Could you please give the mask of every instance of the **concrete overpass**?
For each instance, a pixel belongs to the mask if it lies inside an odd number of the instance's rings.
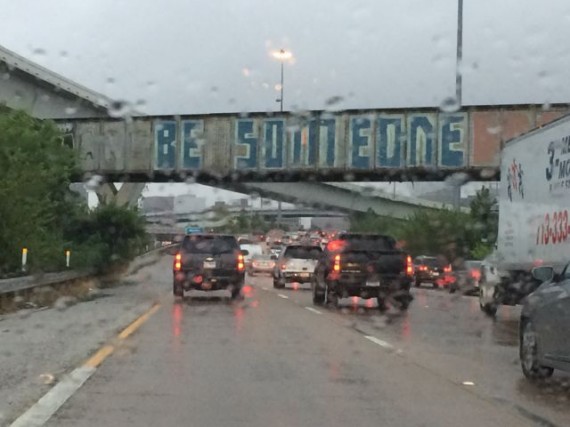
[[[85,172],[101,175],[110,181],[149,182],[184,182],[190,177],[197,182],[214,184],[238,182],[359,181],[429,181],[440,180],[459,172],[466,173],[472,181],[498,180],[499,152],[506,140],[557,118],[568,112],[567,105],[554,105],[547,112],[534,105],[511,105],[507,106],[473,106],[454,113],[444,113],[435,108],[381,109],[336,112],[312,111],[302,115],[291,113],[268,115],[264,113],[195,115],[139,117],[129,121],[113,119],[74,119],[58,121],[71,135]]]
[[[377,193],[377,202],[355,188],[357,196],[367,198],[367,202],[357,202],[350,189],[339,190],[318,186],[315,182],[346,181],[439,180],[458,172],[468,173],[470,180],[494,180],[498,178],[499,152],[505,141],[534,127],[543,125],[567,113],[568,105],[552,105],[547,111],[538,105],[471,106],[450,114],[434,108],[380,109],[345,111],[338,112],[314,111],[301,114],[289,113],[270,115],[264,113],[136,117],[131,121],[111,117],[120,105],[108,98],[32,62],[0,46],[0,66],[4,77],[0,81],[0,102],[11,108],[23,109],[37,118],[54,118],[64,133],[64,139],[78,151],[84,173],[76,179],[84,181],[90,174],[107,182],[98,188],[99,198],[132,204],[137,200],[146,182],[183,182],[190,177],[197,182],[226,186],[250,182],[259,184],[257,191],[282,200],[315,201],[315,194],[305,190],[310,187],[317,192],[318,204],[352,210],[370,207],[377,212],[400,216],[414,204]],[[269,184],[304,181],[299,187]],[[343,192],[338,204],[332,205],[329,196],[337,197]],[[119,181],[125,183],[119,191],[111,183]]]
[[[453,207],[444,204],[420,200],[416,198],[394,195],[380,191],[372,192],[363,187],[348,183],[330,183],[307,182],[303,183],[246,183],[242,184],[236,183],[230,185],[226,188],[247,194],[256,193],[262,196],[292,203],[303,203],[320,209],[329,208],[344,212],[366,212],[371,210],[378,215],[400,219],[405,219],[420,210],[427,210],[434,211]],[[468,209],[460,208],[467,213]]]

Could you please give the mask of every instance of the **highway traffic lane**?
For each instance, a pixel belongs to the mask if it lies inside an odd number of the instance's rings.
[[[352,329],[343,327],[270,292],[262,290],[264,281],[256,278],[247,280],[256,286],[245,288],[245,301],[229,304],[222,300],[186,300],[180,303],[165,304],[118,352],[107,359],[93,376],[49,422],[49,426],[141,425],[246,426],[347,426],[408,426],[533,425],[513,411],[472,393],[468,388],[408,362],[394,351],[389,351]]]
[[[164,278],[164,269],[172,265],[172,257],[158,256],[141,258],[132,263],[133,273],[119,280],[119,284],[103,289],[94,289],[85,300],[76,300],[66,296],[61,298],[52,308],[46,307],[36,310],[23,310],[0,317],[0,426],[6,425],[24,411],[45,393],[68,372],[109,339],[119,330],[146,310],[169,289],[170,282]],[[151,261],[157,261],[152,265],[146,265]]]
[[[342,299],[342,308],[338,310],[329,307],[317,309],[325,316],[330,316],[341,325],[355,329],[365,335],[376,335],[397,349],[410,361],[446,377],[455,383],[472,382],[473,392],[489,397],[522,413],[527,417],[538,420],[544,424],[570,425],[570,376],[556,372],[554,379],[543,384],[532,384],[522,376],[518,358],[518,321],[521,307],[501,307],[495,320],[486,316],[480,311],[477,298],[448,293],[443,290],[414,289],[415,299],[407,313],[400,313],[396,310],[385,316],[379,315],[374,300]],[[300,307],[311,306],[311,292],[288,288],[283,290],[271,290],[271,292],[283,294]],[[257,286],[268,287],[263,281]]]

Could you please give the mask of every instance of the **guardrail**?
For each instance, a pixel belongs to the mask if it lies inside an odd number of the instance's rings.
[[[37,275],[26,276],[10,279],[4,279],[0,280],[0,297],[9,294],[14,294],[45,286],[55,285],[69,282],[75,280],[89,277],[94,275],[94,271],[90,270],[84,271],[68,271],[53,273],[48,273]],[[173,245],[153,249],[136,257],[135,260],[153,253],[165,252],[173,246]]]

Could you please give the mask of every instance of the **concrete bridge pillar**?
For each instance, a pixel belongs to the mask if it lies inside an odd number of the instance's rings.
[[[100,203],[109,203],[114,202],[120,206],[128,206],[132,207],[136,206],[143,190],[146,184],[144,183],[123,183],[121,187],[118,190],[114,183],[105,183],[98,187],[96,192],[99,199]]]

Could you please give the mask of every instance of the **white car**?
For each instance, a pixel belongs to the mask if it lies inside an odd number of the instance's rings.
[[[285,248],[281,254],[275,266],[273,283],[275,288],[284,288],[287,283],[311,283],[318,260],[322,253],[322,248],[317,245],[302,245],[290,245]]]
[[[248,254],[244,256],[244,262],[247,268],[249,266],[251,262],[251,258],[255,255],[262,255],[263,253],[263,248],[261,245],[252,243],[248,243],[246,244],[240,244],[240,249],[248,252]]]

